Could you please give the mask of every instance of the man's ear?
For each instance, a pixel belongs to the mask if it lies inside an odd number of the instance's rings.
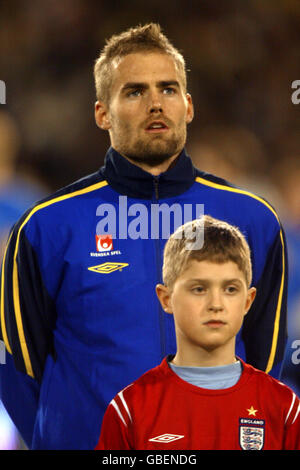
[[[245,309],[245,315],[247,314],[251,307],[253,303],[256,296],[256,288],[254,287],[252,287],[248,289],[246,304]]]
[[[191,123],[194,117],[194,108],[192,98],[190,94],[188,93],[187,92],[186,97],[188,106],[187,109],[186,123],[188,124]]]
[[[166,286],[162,284],[157,284],[156,287],[156,293],[162,307],[165,312],[168,313],[172,314],[171,301],[170,303],[171,298],[171,294],[169,288]]]
[[[104,130],[109,130],[111,126],[109,117],[108,106],[103,102],[99,100],[95,102],[95,120],[98,127]]]

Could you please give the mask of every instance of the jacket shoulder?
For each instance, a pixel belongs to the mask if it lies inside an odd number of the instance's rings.
[[[275,222],[277,226],[280,225],[280,221],[276,211],[272,204],[262,196],[256,194],[250,190],[238,186],[224,179],[208,173],[196,169],[196,173],[195,182],[203,186],[215,190],[216,193],[220,193],[220,197],[223,197],[225,192],[230,197],[234,198],[239,197],[239,204],[245,206],[245,208],[253,208],[253,210],[261,212]]]
[[[32,206],[27,209],[14,226],[14,230],[18,230],[24,226],[35,214],[39,214],[41,210],[52,207],[56,207],[56,204],[84,195],[108,185],[106,181],[100,173],[101,172],[96,172],[80,179],[58,190],[33,204]]]

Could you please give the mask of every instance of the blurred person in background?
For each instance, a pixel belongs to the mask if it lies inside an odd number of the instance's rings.
[[[29,447],[35,449],[90,449],[95,447],[103,414],[113,396],[145,371],[161,362],[162,358],[176,349],[173,320],[160,308],[152,288],[160,281],[162,254],[165,238],[140,236],[133,238],[119,235],[120,226],[125,222],[122,217],[113,237],[103,225],[99,210],[109,205],[121,214],[120,196],[125,196],[136,204],[143,201],[148,210],[161,203],[193,206],[195,218],[195,205],[203,203],[205,212],[239,227],[251,246],[253,261],[253,283],[257,286],[258,294],[238,337],[237,354],[256,367],[276,376],[280,373],[286,338],[286,249],[283,229],[274,209],[260,197],[235,187],[220,177],[209,175],[194,167],[185,150],[186,128],[194,116],[192,99],[186,88],[186,74],[184,58],[162,33],[159,26],[150,24],[114,36],[107,42],[94,68],[97,96],[95,115],[97,125],[109,134],[111,145],[100,170],[64,188],[39,202],[22,216],[11,234],[3,259],[2,282],[1,332],[7,348],[7,362],[0,370],[2,376],[1,393],[5,405]],[[105,245],[95,241],[105,235]],[[173,219],[170,230],[177,228]]]
[[[21,144],[20,134],[16,123],[13,117],[8,112],[1,110],[0,113],[0,259],[2,260],[5,245],[7,242],[9,232],[14,224],[28,207],[45,195],[45,192],[40,184],[27,174],[27,176],[23,175],[17,171],[17,162],[19,155]],[[0,450],[23,448],[23,443],[18,432],[0,401]],[[4,348],[4,343],[0,341],[0,368],[5,361],[6,355]]]
[[[272,205],[276,207],[280,200],[277,190],[267,170],[268,161],[265,149],[260,139],[251,130],[241,126],[235,125],[213,125],[204,127],[193,135],[187,144],[187,148],[195,166],[205,172],[215,174],[237,186],[242,187],[258,195],[267,199]]]
[[[21,137],[16,123],[13,117],[7,111],[1,111],[0,114],[0,260],[4,251],[4,247],[7,241],[8,235],[13,225],[25,211],[35,202],[47,194],[47,188],[30,171],[18,170],[18,161],[21,148]]]
[[[265,150],[259,139],[248,129],[237,126],[222,125],[205,127],[187,144],[195,166],[209,173],[216,174],[238,186],[246,188],[267,199],[272,205],[276,207],[285,228],[289,258],[288,321],[288,338],[285,356],[282,369],[281,380],[295,390],[298,395],[300,394],[300,291],[300,158],[299,150],[300,146],[299,137],[295,137],[292,131],[277,142],[275,138],[273,157],[273,164],[270,166]]]
[[[1,401],[0,402],[0,450],[17,450],[22,449],[24,445],[22,439],[12,421],[6,411]]]
[[[289,257],[289,278],[288,301],[288,340],[282,374],[282,381],[294,389],[298,395],[300,392],[300,151],[300,143],[299,138],[296,146],[290,151],[288,151],[292,139],[292,135],[287,137],[284,148],[280,153],[279,158],[274,163],[271,173],[275,184],[281,197],[281,202],[278,206],[278,210],[285,227]]]

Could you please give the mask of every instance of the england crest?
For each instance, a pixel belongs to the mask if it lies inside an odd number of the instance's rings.
[[[262,450],[264,445],[265,433],[265,421],[258,419],[240,418],[239,423],[239,439],[240,447],[244,450]]]

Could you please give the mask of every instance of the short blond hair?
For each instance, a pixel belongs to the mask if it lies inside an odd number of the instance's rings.
[[[113,60],[118,59],[132,53],[143,52],[152,52],[154,51],[172,56],[182,79],[184,90],[186,90],[186,77],[185,60],[181,53],[177,50],[163,33],[159,24],[151,23],[142,26],[138,26],[127,30],[117,35],[113,35],[106,43],[95,63],[94,68],[94,76],[97,99],[102,101],[108,105],[110,98],[110,89],[112,81],[112,64]]]
[[[229,261],[236,263],[238,267],[245,277],[247,286],[250,287],[252,279],[252,269],[250,248],[245,238],[238,228],[224,221],[219,220],[207,215],[187,223],[179,227],[170,237],[166,243],[164,250],[163,271],[163,281],[166,286],[172,289],[176,280],[184,271],[191,260],[204,261],[208,260],[219,264]],[[198,249],[191,249],[191,233],[196,230],[204,230],[203,246]]]

